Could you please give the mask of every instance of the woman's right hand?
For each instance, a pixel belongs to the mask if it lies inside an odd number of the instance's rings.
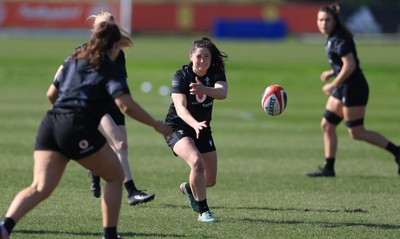
[[[163,121],[156,121],[155,130],[164,136],[165,139],[168,135],[172,134],[172,128],[167,124]]]

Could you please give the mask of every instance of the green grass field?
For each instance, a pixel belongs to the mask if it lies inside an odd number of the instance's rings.
[[[180,183],[187,180],[188,168],[184,162],[174,157],[162,138],[152,129],[127,118],[130,162],[135,181],[139,188],[156,194],[156,201],[135,207],[128,207],[125,190],[118,231],[126,238],[337,238],[400,238],[400,180],[392,155],[378,148],[350,139],[344,126],[339,127],[339,149],[336,166],[337,177],[316,179],[306,177],[305,173],[323,164],[322,136],[319,126],[326,99],[321,90],[320,72],[329,68],[324,51],[324,42],[310,44],[291,39],[283,42],[243,41],[215,41],[220,49],[226,52],[230,58],[226,63],[229,88],[228,99],[215,102],[213,130],[219,156],[218,181],[216,186],[208,190],[208,202],[219,222],[214,224],[197,223],[197,215],[190,209],[186,199],[179,191]],[[43,115],[50,105],[44,96],[57,68],[74,47],[82,43],[85,39],[34,39],[1,37],[0,42],[0,218],[4,217],[8,207],[17,192],[32,183],[32,152],[37,128]],[[20,221],[14,229],[13,238],[28,239],[101,238],[101,220],[100,201],[92,197],[86,171],[74,162],[70,162],[61,183],[52,195]],[[134,38],[135,46],[127,51],[128,78],[133,97],[152,114],[162,120],[170,102],[169,97],[158,95],[158,87],[170,85],[172,73],[187,61],[189,44],[198,36],[175,37],[161,36],[139,36]],[[359,44],[358,49],[363,70],[370,84],[370,100],[365,122],[368,129],[379,131],[395,143],[400,144],[400,97],[400,49],[397,43],[383,45],[373,44]],[[272,117],[265,114],[260,105],[261,93],[266,86],[274,83],[282,85],[288,93],[288,106],[282,116]],[[152,83],[154,89],[148,93],[140,92],[140,84],[146,81]]]

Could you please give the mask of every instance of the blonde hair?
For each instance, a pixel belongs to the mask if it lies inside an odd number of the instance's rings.
[[[125,48],[133,46],[133,42],[129,33],[120,26],[115,20],[112,14],[108,12],[104,11],[100,11],[97,15],[92,15],[87,18],[89,20],[94,20],[92,32],[96,31],[96,30],[99,26],[101,22],[107,22],[116,25],[120,31],[121,35],[121,39],[120,44],[121,48]]]
[[[72,59],[86,59],[95,70],[99,70],[102,66],[105,60],[104,53],[113,48],[114,44],[120,41],[122,37],[120,30],[116,25],[110,22],[103,21],[99,23],[93,31],[91,38],[88,43],[81,48],[77,49],[71,56]]]

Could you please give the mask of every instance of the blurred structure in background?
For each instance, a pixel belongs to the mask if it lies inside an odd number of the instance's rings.
[[[101,1],[89,0],[24,0],[1,0],[0,5],[0,31],[53,30],[57,32],[74,31],[88,31],[91,24],[85,20],[89,15],[96,14],[101,10],[110,12],[117,17],[124,27],[133,34],[150,33],[171,33],[178,34],[201,33],[208,33],[213,35],[217,38],[282,39],[289,35],[317,33],[316,20],[316,14],[319,8],[330,3],[329,1],[315,1],[253,0],[158,0],[105,0]],[[362,1],[342,1],[341,8],[343,20],[354,33],[400,35],[400,4],[398,0]]]

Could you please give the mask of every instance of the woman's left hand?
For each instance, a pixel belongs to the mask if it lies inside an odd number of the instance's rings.
[[[198,78],[198,77],[195,78],[196,82],[194,83],[192,83],[189,85],[190,89],[190,93],[191,95],[202,94],[204,93],[204,89],[205,87]]]
[[[333,83],[327,83],[329,84],[325,84],[322,89],[322,90],[325,94],[329,96],[330,95],[331,95],[333,91],[336,87]]]

